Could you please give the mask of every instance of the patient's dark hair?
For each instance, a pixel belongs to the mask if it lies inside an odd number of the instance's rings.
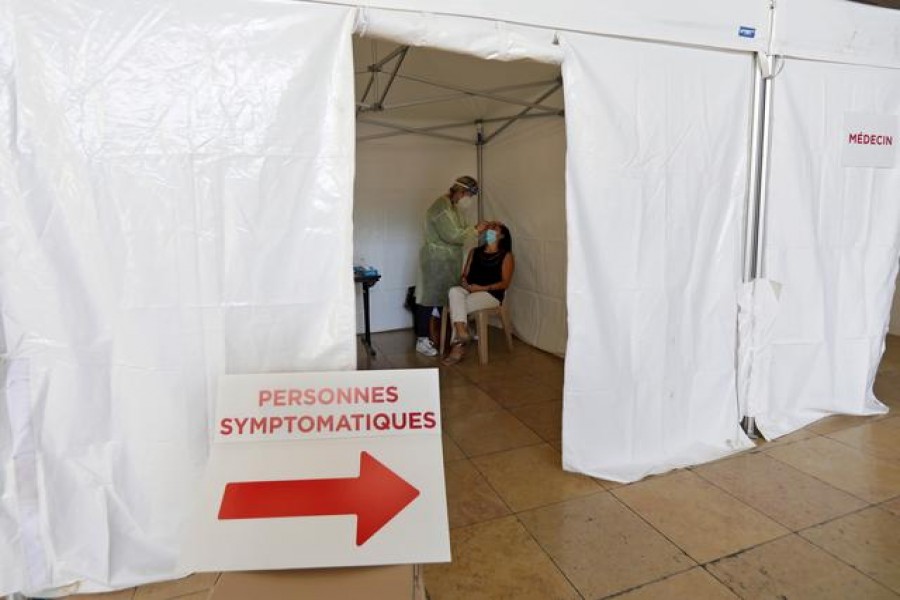
[[[500,249],[506,252],[512,252],[512,239],[510,231],[506,225],[500,224],[500,232],[502,237],[499,240],[498,245]]]

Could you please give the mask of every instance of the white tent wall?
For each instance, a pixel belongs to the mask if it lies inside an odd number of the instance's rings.
[[[558,355],[565,354],[566,334],[566,268],[565,169],[566,140],[564,119],[558,116],[520,122],[511,127],[484,148],[485,217],[506,222],[511,230],[516,269],[509,295],[509,307],[516,335],[533,346]]]
[[[377,267],[383,278],[370,291],[371,331],[382,331],[412,327],[412,316],[404,306],[408,286],[415,285],[425,212],[434,200],[448,189],[457,176],[476,173],[475,146],[416,136],[399,136],[362,142],[357,145],[354,214],[354,262]],[[357,291],[357,332],[363,331],[362,297]],[[472,202],[466,218],[474,223],[478,216]]]
[[[565,143],[556,131],[534,149],[549,153],[566,143],[566,256],[559,257],[558,220],[541,233],[509,203],[526,185],[513,177],[514,162],[535,160],[522,146],[488,150],[488,209],[542,249],[524,253],[511,298],[529,313],[528,293],[550,307],[552,280],[536,281],[543,265],[568,263],[565,283],[569,313],[563,447],[565,468],[624,482],[751,447],[739,428],[735,390],[736,305],[741,276],[741,218],[747,187],[751,54],[769,48],[770,0],[597,0],[532,1],[414,0],[342,1],[207,0],[32,2],[2,3],[0,63],[3,144],[0,148],[0,300],[4,348],[0,451],[0,594],[74,584],[85,592],[175,577],[178,536],[206,458],[210,413],[220,373],[349,369],[355,364],[352,253],[376,265],[395,243],[414,261],[423,207],[474,160],[474,148],[428,147],[447,172],[422,174],[415,189],[405,182],[402,232],[387,226],[384,210],[397,188],[374,172],[382,159],[361,150],[356,219],[353,227],[354,147],[351,31],[495,59],[563,62],[567,118]],[[769,370],[754,373],[773,394],[756,419],[772,438],[830,412],[867,414],[884,410],[870,391],[882,347],[900,250],[897,169],[844,169],[829,133],[848,111],[898,115],[898,71],[788,60],[775,80],[765,274],[782,285]],[[864,65],[897,66],[897,13],[836,0],[779,1],[772,53]],[[407,262],[383,281],[373,316],[407,324],[400,274],[415,266]],[[539,181],[528,203],[559,194],[553,177]],[[552,349],[540,325],[534,330],[523,334]],[[523,138],[552,126],[535,122],[519,130]],[[384,143],[406,153],[405,141]]]
[[[237,0],[119,3],[95,0],[71,3],[39,0],[3,4],[3,144],[0,150],[0,299],[6,348],[1,412],[0,595],[19,590],[40,596],[43,589],[74,584],[82,592],[176,577],[179,536],[203,472],[218,375],[225,373],[349,369],[355,365],[352,259],[353,97],[350,37],[354,12],[344,7]]]
[[[895,278],[893,301],[892,301],[889,324],[889,328],[888,332],[893,335],[900,335],[900,284],[900,274],[896,280]]]
[[[900,254],[900,205],[896,202],[900,169],[843,166],[848,114],[886,115],[896,125],[900,107],[900,70],[786,59],[775,80],[772,115],[771,175],[769,184],[764,269],[765,276],[780,285],[780,299],[772,330],[770,372],[757,370],[758,385],[769,392],[753,414],[762,433],[768,438],[781,436],[829,414],[878,414],[887,410],[873,395],[872,388],[886,333]]]
[[[735,371],[736,294],[741,280],[741,220],[747,187],[752,60],[750,55],[572,34],[563,36],[568,152],[567,160],[568,278],[569,326],[563,412],[563,461],[567,469],[617,481],[632,481],[677,467],[711,460],[752,445],[738,426]]]
[[[775,55],[843,63],[900,68],[900,47],[897,43],[897,32],[900,27],[900,11],[846,0],[779,0],[775,10],[775,20],[769,52]]]
[[[666,0],[560,0],[553,2],[538,0],[417,0],[329,0],[333,2],[376,9],[394,9],[394,13],[409,12],[403,26],[408,44],[419,45],[414,38],[428,39],[436,46],[454,42],[450,33],[432,29],[432,34],[420,37],[416,30],[416,21],[420,25],[434,16],[442,20],[444,16],[475,17],[461,19],[476,28],[488,25],[497,33],[514,29],[516,24],[547,30],[583,32],[749,51],[765,51],[769,34],[770,0],[685,0],[678,2]],[[470,40],[469,48],[476,48],[482,44],[477,37]],[[495,46],[493,52],[504,52],[504,48]]]
[[[24,585],[24,557],[21,530],[35,526],[34,520],[27,523],[19,519],[21,501],[15,491],[16,466],[12,456],[26,456],[33,462],[34,447],[14,447],[14,440],[22,438],[14,433],[9,413],[10,405],[6,397],[19,386],[27,383],[27,378],[10,369],[8,345],[4,329],[4,318],[0,318],[0,380],[4,381],[0,389],[0,593],[21,589]],[[15,143],[15,92],[14,31],[10,6],[6,4],[0,4],[0,148],[12,148]],[[0,151],[0,222],[9,223],[5,216],[5,198],[15,197],[19,192],[10,151]],[[4,303],[8,301],[2,290],[6,280],[4,272],[0,270],[0,315],[5,314]],[[6,253],[5,236],[0,233],[0,255]],[[26,462],[22,468],[33,472],[34,466]],[[0,269],[4,263],[0,257]],[[32,509],[31,514],[38,512]]]

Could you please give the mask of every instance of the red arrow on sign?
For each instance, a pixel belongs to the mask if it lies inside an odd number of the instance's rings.
[[[361,546],[420,494],[418,490],[363,450],[360,455],[360,473],[356,478],[237,482],[226,484],[218,516],[220,520],[288,517],[329,516],[355,514],[357,519],[356,545]]]

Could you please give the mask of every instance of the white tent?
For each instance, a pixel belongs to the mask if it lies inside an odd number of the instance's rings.
[[[900,110],[900,51],[895,44],[899,12],[850,2],[792,0],[777,9],[771,53],[781,58],[773,63],[770,170],[758,274],[774,283],[760,287],[753,317],[757,327],[748,362],[749,415],[755,418],[762,433],[770,439],[788,433],[829,414],[876,414],[888,411],[874,396],[872,386],[884,347],[900,252],[900,207],[895,200],[900,180],[891,145],[861,148],[872,155],[860,161],[850,153],[861,150],[851,137],[859,132],[897,136]]]
[[[355,146],[352,33],[499,60],[529,59],[562,65],[566,114],[565,241],[567,317],[564,446],[565,468],[624,481],[725,455],[750,445],[737,423],[741,416],[753,417],[767,436],[781,435],[827,413],[878,413],[870,387],[881,351],[898,257],[899,210],[888,201],[900,187],[895,170],[845,162],[845,126],[868,114],[879,127],[900,113],[894,12],[837,0],[755,0],[511,2],[337,2],[244,0],[173,2],[86,0],[77,4],[4,2],[0,25],[3,143],[0,152],[0,285],[4,352],[0,458],[0,593],[71,586],[79,591],[117,588],[176,576],[179,537],[207,457],[210,415],[219,374],[354,368],[356,323],[352,280]],[[520,208],[503,205],[517,166],[487,154],[488,210],[514,223]],[[563,275],[524,281],[544,305]],[[442,177],[409,192],[415,197],[447,182]],[[838,25],[829,32],[807,26],[824,18]],[[503,154],[527,164],[528,154],[510,147]],[[556,239],[531,238],[557,254]],[[518,315],[522,331],[535,320],[526,312]],[[459,154],[452,175],[472,161]]]

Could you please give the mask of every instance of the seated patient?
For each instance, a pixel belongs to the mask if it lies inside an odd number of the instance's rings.
[[[465,346],[471,339],[467,324],[467,315],[478,310],[499,306],[504,299],[505,291],[510,285],[514,269],[511,235],[508,228],[501,223],[490,223],[483,234],[483,243],[470,251],[464,266],[461,279],[461,285],[450,288],[448,295],[450,316],[453,327],[453,333],[450,352],[444,360],[444,364],[455,364],[464,356]]]

